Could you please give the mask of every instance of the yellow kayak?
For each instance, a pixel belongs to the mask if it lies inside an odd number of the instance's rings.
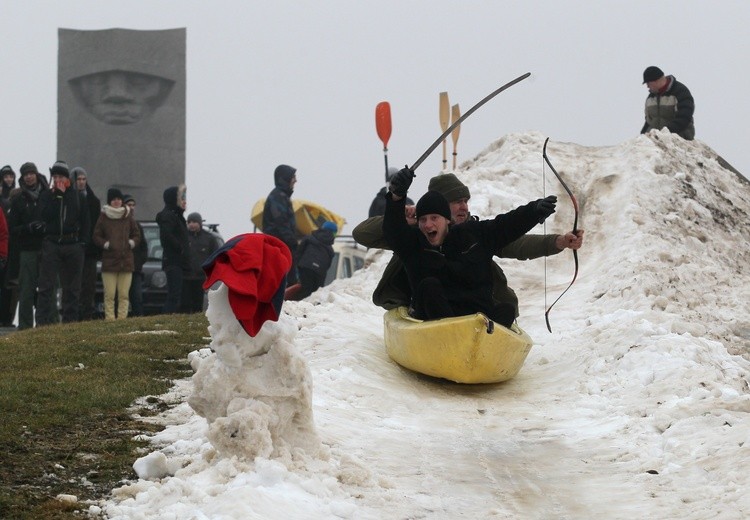
[[[322,206],[316,203],[310,201],[299,199],[292,199],[292,204],[295,215],[297,231],[300,236],[308,235],[317,229],[326,221],[331,221],[336,223],[340,234],[346,222],[344,218]],[[257,229],[262,231],[265,197],[255,203],[251,212],[251,220]]]
[[[416,372],[461,383],[494,383],[509,380],[519,372],[533,344],[532,339],[515,324],[509,329],[497,324],[480,313],[464,316],[427,321],[418,320],[410,317],[405,306],[388,311],[384,316],[384,334],[387,353],[397,364]]]

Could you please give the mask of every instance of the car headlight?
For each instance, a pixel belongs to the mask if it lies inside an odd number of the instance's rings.
[[[166,287],[167,283],[167,277],[165,271],[159,270],[154,272],[151,276],[150,280],[150,284],[152,287],[160,289]]]

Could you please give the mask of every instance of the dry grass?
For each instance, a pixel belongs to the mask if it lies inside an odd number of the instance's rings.
[[[128,408],[141,396],[157,396],[166,392],[175,380],[192,375],[186,356],[189,352],[207,344],[207,320],[203,314],[189,315],[167,315],[106,322],[100,320],[70,325],[59,325],[12,333],[0,338],[0,468],[0,519],[60,519],[83,518],[88,507],[81,501],[101,499],[121,482],[136,478],[131,467],[144,443],[133,438],[139,433],[155,431],[158,427],[134,420]],[[79,504],[67,505],[55,499],[58,494],[77,495]],[[147,416],[161,409],[157,399],[150,399],[149,410],[137,410],[140,415]],[[167,330],[170,334],[134,333]]]

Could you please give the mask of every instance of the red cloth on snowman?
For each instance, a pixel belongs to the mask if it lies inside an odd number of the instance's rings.
[[[282,241],[273,236],[260,233],[249,233],[233,237],[207,259],[202,266],[207,278],[203,285],[206,290],[219,280],[228,287],[229,302],[233,312],[245,331],[253,338],[267,320],[277,321],[281,311],[286,285],[286,276],[292,265],[292,257],[289,249]]]

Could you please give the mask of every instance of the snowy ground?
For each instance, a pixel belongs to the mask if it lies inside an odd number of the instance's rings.
[[[279,333],[301,356],[311,377],[314,430],[307,441],[320,447],[256,457],[229,456],[208,441],[209,425],[184,400],[194,392],[193,381],[180,382],[171,398],[181,403],[162,418],[169,427],[153,437],[155,451],[137,463],[143,478],[113,491],[113,500],[91,507],[114,519],[520,519],[675,519],[741,519],[750,517],[750,376],[750,336],[748,266],[750,186],[719,166],[714,152],[700,141],[686,142],[667,133],[657,133],[605,148],[550,142],[547,155],[577,195],[581,208],[580,227],[587,230],[577,282],[551,312],[552,335],[544,327],[545,260],[500,262],[522,301],[520,324],[536,341],[518,377],[503,384],[467,386],[438,381],[409,372],[388,359],[383,345],[382,312],[369,299],[390,254],[371,250],[369,267],[312,295],[307,301],[286,303]],[[471,212],[488,217],[551,192],[561,201],[545,232],[564,232],[573,225],[569,200],[548,170],[543,188],[541,151],[544,135],[530,133],[507,135],[461,166],[457,174],[472,189]],[[573,273],[573,256],[566,252],[546,260],[547,305],[566,287]],[[206,351],[193,357],[195,366],[206,362]]]

